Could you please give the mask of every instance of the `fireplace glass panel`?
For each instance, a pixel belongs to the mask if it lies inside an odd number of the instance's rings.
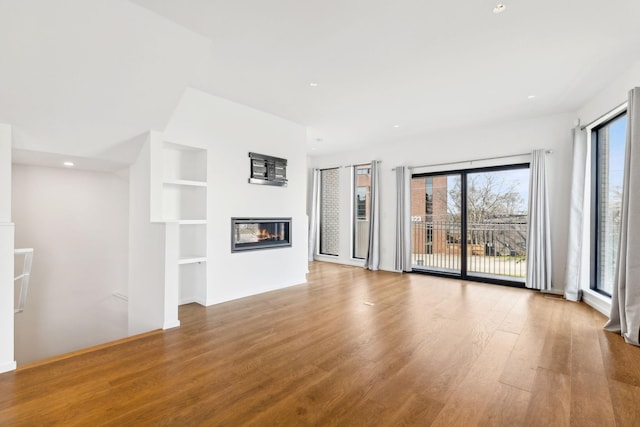
[[[232,252],[251,250],[265,249],[291,246],[291,218],[232,218]]]

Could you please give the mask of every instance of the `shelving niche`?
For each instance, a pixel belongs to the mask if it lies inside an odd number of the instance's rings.
[[[197,302],[204,305],[206,300],[207,225],[207,150],[169,142],[164,142],[162,146],[162,216],[164,221],[178,223],[177,242],[166,242],[178,246],[177,257],[178,271],[177,278],[178,282],[179,304]]]

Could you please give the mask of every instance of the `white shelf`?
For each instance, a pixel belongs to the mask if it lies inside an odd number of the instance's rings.
[[[188,182],[202,183],[206,183],[207,179],[207,152],[203,149],[165,142],[163,146],[163,177],[165,182],[175,182],[181,185],[194,185]]]
[[[207,191],[207,149],[172,143],[165,141],[155,147],[159,150],[156,157],[161,164],[160,171],[156,170],[154,175],[158,201],[154,205],[158,212],[156,216],[167,222],[172,222],[170,239],[166,243],[171,249],[171,255],[166,261],[172,265],[167,267],[171,272],[171,280],[177,288],[179,304],[191,302],[206,303],[207,285]]]
[[[206,224],[191,224],[187,226],[180,226],[179,231],[179,259],[193,259],[206,258],[207,250],[207,229]]]
[[[204,256],[195,256],[193,257],[189,257],[181,258],[178,260],[178,264],[181,265],[199,263],[206,262],[208,257]]]
[[[186,180],[178,179],[167,179],[162,182],[166,185],[192,186],[199,187],[207,187],[207,182],[205,181]]]
[[[179,225],[205,225],[207,224],[207,220],[205,219],[195,219],[191,220],[179,220],[177,221]]]
[[[179,286],[178,290],[179,294],[179,304],[184,304],[194,302],[200,303],[202,305],[206,305],[206,265],[199,263],[192,263],[179,266]]]

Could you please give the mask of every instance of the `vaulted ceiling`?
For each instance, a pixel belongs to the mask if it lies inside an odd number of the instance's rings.
[[[147,129],[162,130],[187,85],[294,121],[309,128],[307,148],[315,154],[385,142],[445,129],[575,110],[640,58],[640,2],[633,0],[606,2],[599,0],[503,0],[507,7],[502,14],[493,14],[494,0],[431,1],[427,0],[329,0],[319,1],[289,0],[110,0],[0,1],[0,121],[14,125],[15,148],[124,161],[121,148]]]

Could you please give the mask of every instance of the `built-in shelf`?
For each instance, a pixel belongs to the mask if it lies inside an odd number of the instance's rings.
[[[207,238],[206,233],[207,229],[206,224],[191,224],[187,225],[179,225],[179,259],[185,259],[202,258],[206,259],[207,249]]]
[[[163,148],[164,169],[163,178],[163,182],[184,181],[202,182],[206,183],[207,179],[207,153],[204,149],[166,142],[165,141]]]
[[[189,257],[181,258],[178,260],[178,264],[181,265],[189,264],[206,262],[207,261],[207,257],[205,256],[203,257]]]
[[[207,150],[200,148],[164,141],[160,147],[162,162],[162,171],[156,175],[162,201],[156,205],[162,209],[162,221],[178,224],[171,234],[171,241],[166,243],[177,249],[172,252],[171,259],[166,262],[177,263],[178,267],[173,280],[177,280],[177,288],[179,296],[179,304],[194,302],[206,303],[207,221]]]
[[[207,183],[208,182],[204,181],[184,180],[178,179],[165,180],[163,183],[165,185],[189,186],[200,187],[207,187]]]
[[[206,219],[206,202],[207,188],[202,186],[164,185],[162,194],[163,214],[164,221],[185,221],[202,220]]]
[[[206,263],[202,262],[196,262],[192,263],[179,265],[179,304],[186,304],[195,302],[205,306],[206,302]]]
[[[207,224],[207,220],[205,219],[197,219],[193,220],[179,220],[177,221],[179,225],[205,225]]]

